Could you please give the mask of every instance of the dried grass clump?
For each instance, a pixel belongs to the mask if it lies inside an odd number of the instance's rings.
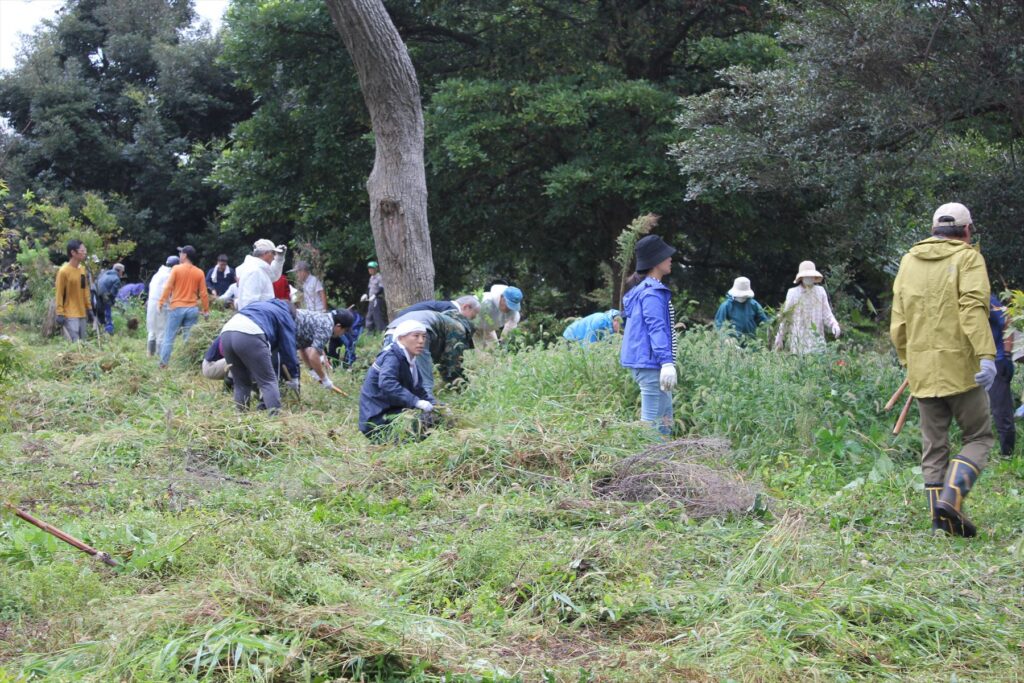
[[[719,463],[729,453],[729,442],[723,439],[698,438],[694,439],[681,439],[652,447],[640,454],[629,457],[617,464],[612,475],[594,485],[595,492],[599,497],[632,502],[661,502],[684,508],[689,516],[696,518],[742,514],[753,510],[760,490],[756,486],[744,481],[737,472],[723,468]]]

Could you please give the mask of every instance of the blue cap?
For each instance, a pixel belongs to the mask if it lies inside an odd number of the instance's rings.
[[[179,256],[168,256],[165,262],[165,266],[174,266],[179,265],[180,261]]]
[[[503,294],[506,304],[510,310],[519,312],[523,298],[523,293],[519,288],[513,287],[507,287]]]

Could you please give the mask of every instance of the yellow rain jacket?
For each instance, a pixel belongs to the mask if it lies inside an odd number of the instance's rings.
[[[978,386],[974,380],[982,359],[995,359],[994,339],[988,323],[990,286],[984,259],[977,249],[961,241],[933,237],[919,242],[903,257],[894,285],[890,334],[901,363],[907,365],[912,396],[920,398],[953,396],[970,390]]]

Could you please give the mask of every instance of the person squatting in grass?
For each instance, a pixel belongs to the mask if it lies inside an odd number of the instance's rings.
[[[466,350],[474,348],[474,324],[458,310],[449,309],[441,313],[430,310],[413,311],[397,318],[388,326],[384,336],[384,347],[391,343],[395,332],[406,321],[416,321],[425,327],[427,334],[427,342],[423,350],[415,359],[425,391],[434,395],[434,365],[437,364],[442,380],[448,385],[464,379],[463,357]]]
[[[470,321],[475,320],[481,309],[481,302],[475,295],[465,295],[453,300],[429,300],[416,303],[400,311],[396,316],[396,320],[408,313],[419,311],[434,311],[440,313],[452,310],[460,312],[463,317]]]
[[[746,337],[753,337],[756,333],[758,326],[770,321],[763,308],[756,300],[749,279],[745,277],[737,277],[734,281],[732,288],[727,292],[726,300],[720,305],[715,318],[715,327],[720,330],[725,328],[730,335],[742,341]]]
[[[58,270],[55,280],[55,322],[63,331],[64,336],[71,341],[82,341],[86,336],[86,323],[92,321],[93,314],[86,270],[82,264],[87,255],[87,249],[81,240],[73,239],[67,243],[66,250],[68,261]]]
[[[492,345],[499,342],[498,330],[501,330],[501,341],[517,327],[521,319],[521,307],[524,296],[522,291],[518,288],[496,283],[483,297],[479,313],[479,320],[475,321],[476,331],[475,344],[481,348],[487,348]]]
[[[902,259],[894,284],[890,334],[901,363],[907,367],[910,393],[918,400],[922,441],[922,466],[933,531],[940,530],[952,535],[971,537],[976,535],[976,527],[963,512],[963,503],[986,464],[994,440],[991,427],[988,391],[997,376],[993,335],[988,325],[990,285],[983,256],[970,243],[974,228],[968,208],[958,202],[942,205],[934,212],[931,237],[915,244]],[[950,459],[949,426],[954,418],[962,431],[962,453]]]
[[[603,312],[597,312],[578,319],[567,326],[562,335],[564,339],[584,346],[601,340],[610,338],[622,331],[622,318],[619,309],[610,309]]]
[[[288,302],[277,299],[251,303],[226,322],[220,333],[220,348],[232,374],[234,400],[239,411],[248,409],[253,383],[258,387],[262,399],[259,407],[274,415],[281,407],[280,390],[278,386],[278,373],[273,366],[272,355],[278,354],[282,365],[291,377],[285,385],[298,392],[298,362],[296,352],[296,328],[294,307]]]
[[[326,371],[323,360],[332,339],[340,339],[353,326],[355,319],[353,313],[346,309],[337,309],[326,312],[317,312],[301,309],[296,311],[296,343],[299,355],[309,369],[310,377],[330,391],[334,386]]]
[[[422,353],[427,343],[427,328],[417,320],[406,320],[394,330],[394,341],[381,351],[369,369],[361,389],[359,411],[359,429],[371,441],[380,443],[387,439],[389,423],[405,410],[419,410],[418,430],[421,434],[433,424],[432,415],[436,401],[432,393],[424,388],[421,374],[416,365],[416,357]]]
[[[167,368],[176,335],[181,327],[183,340],[188,340],[192,328],[198,320],[200,308],[204,317],[208,316],[209,304],[204,272],[194,265],[196,251],[193,246],[187,245],[179,248],[179,264],[173,267],[159,300],[158,307],[162,307],[169,301],[170,305],[165,332],[160,352],[160,368]]]
[[[674,330],[675,316],[670,292],[661,280],[671,272],[672,256],[677,250],[656,235],[647,235],[636,243],[636,270],[627,281],[623,304],[626,325],[620,356],[622,366],[629,368],[640,389],[641,401],[641,420],[653,424],[662,435],[671,435],[673,422],[672,392],[677,382],[675,363],[678,342]]]
[[[825,329],[829,330],[836,339],[840,336],[841,329],[833,313],[825,289],[820,286],[823,277],[812,261],[804,261],[800,263],[794,283],[799,285],[788,290],[781,317],[781,322],[775,340],[774,349],[781,350],[785,347],[791,353],[802,354],[823,352],[826,346]]]

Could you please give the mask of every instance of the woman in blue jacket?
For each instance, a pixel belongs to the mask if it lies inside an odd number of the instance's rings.
[[[671,258],[676,249],[665,243],[658,235],[648,235],[637,242],[636,249],[636,272],[629,278],[623,301],[623,308],[626,324],[620,359],[623,366],[629,368],[640,389],[641,399],[641,420],[651,422],[664,435],[671,434],[673,421],[672,404],[672,391],[678,381],[675,367],[676,339],[673,329],[674,317],[670,291],[662,283],[662,279],[671,272]]]

